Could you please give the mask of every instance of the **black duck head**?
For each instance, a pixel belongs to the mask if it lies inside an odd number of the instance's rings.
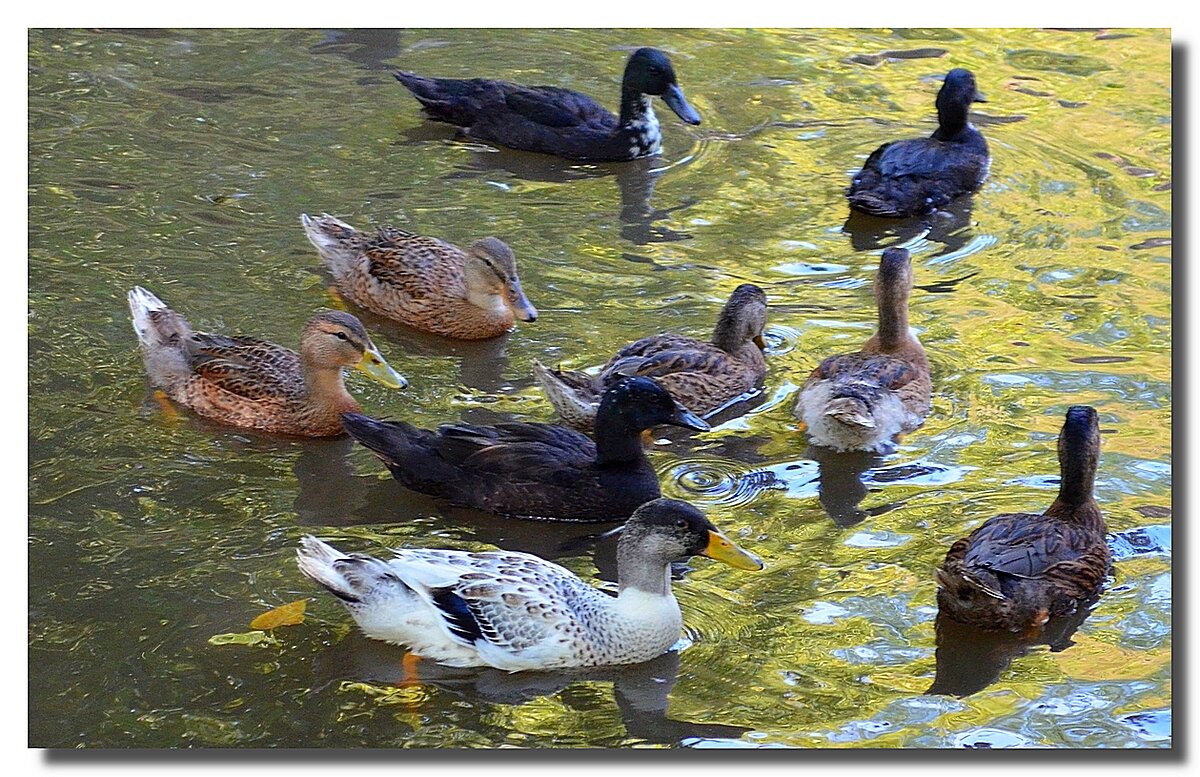
[[[701,116],[687,101],[682,90],[679,86],[673,66],[666,54],[654,48],[641,48],[633,53],[627,63],[622,82],[623,90],[661,97],[671,110],[685,123],[696,125],[701,123]]]

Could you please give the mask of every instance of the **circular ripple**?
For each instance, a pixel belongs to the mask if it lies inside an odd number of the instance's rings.
[[[798,345],[800,334],[798,330],[787,326],[776,324],[771,324],[764,329],[763,338],[766,345],[765,352],[768,356],[776,356],[788,353],[795,349]]]
[[[689,501],[710,506],[738,506],[748,504],[760,493],[778,486],[776,476],[771,471],[759,470],[742,473],[732,463],[722,459],[693,459],[679,464],[670,470],[671,478]]]

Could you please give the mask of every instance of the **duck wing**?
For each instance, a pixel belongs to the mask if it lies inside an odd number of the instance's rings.
[[[436,609],[450,634],[459,641],[473,645],[490,665],[508,669],[546,667],[549,655],[571,649],[563,637],[587,634],[575,608],[581,605],[603,603],[605,595],[560,566],[528,554],[513,552],[460,553],[432,550],[400,550],[392,564],[401,578]]]
[[[1098,587],[1107,571],[1109,553],[1106,543],[1097,541],[1087,528],[1042,515],[1022,514],[1002,514],[991,519],[950,550],[953,555],[961,555],[961,562],[967,569],[984,571],[997,579],[1004,590],[1004,577],[1042,580],[1056,585],[1077,598],[1085,596]]]
[[[596,459],[595,443],[585,435],[565,427],[534,423],[503,423],[493,426],[477,426],[464,424],[444,425],[439,428],[434,450],[445,460],[465,470],[504,477],[512,483],[556,482],[590,466]]]
[[[288,399],[302,393],[303,385],[299,356],[296,352],[261,339],[245,336],[229,336],[195,333],[187,343],[193,371],[207,382],[220,389],[251,400]]]
[[[548,86],[525,86],[493,79],[449,79],[427,78],[404,72],[396,72],[394,76],[412,92],[432,118],[459,126],[475,128],[477,124],[508,125],[517,130],[523,124],[559,130],[583,126],[615,129],[616,117],[586,95],[558,87]]]
[[[864,383],[895,391],[920,378],[920,372],[909,362],[884,354],[860,354],[844,354],[828,357],[817,366],[809,380],[831,380],[838,384]]]
[[[390,227],[380,228],[376,237],[364,245],[367,273],[380,284],[398,289],[412,299],[444,298],[450,290],[460,291],[464,297],[463,270],[466,260],[465,254],[458,247],[435,238],[417,235]]]

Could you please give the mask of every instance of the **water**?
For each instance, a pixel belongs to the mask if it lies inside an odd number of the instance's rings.
[[[30,33],[30,744],[45,746],[514,746],[1163,747],[1171,744],[1171,108],[1169,32],[949,30],[637,31],[54,31]],[[230,430],[160,406],[147,387],[123,295],[143,283],[206,330],[255,333],[292,346],[310,313],[335,301],[298,221],[302,212],[328,211],[360,227],[386,222],[462,243],[493,233],[511,243],[539,320],[491,343],[449,344],[359,312],[384,354],[412,383],[401,395],[351,375],[365,410],[418,422],[552,417],[529,374],[533,360],[575,368],[600,364],[622,343],[661,330],[707,336],[724,299],[742,281],[762,285],[771,301],[769,377],[751,412],[694,439],[670,432],[652,454],[668,495],[689,499],[769,564],[755,575],[696,559],[675,586],[688,629],[679,651],[643,666],[571,676],[449,672],[421,664],[418,679],[402,674],[402,651],[361,638],[337,603],[299,575],[292,557],[300,534],[314,532],[347,548],[377,551],[387,545],[522,549],[555,558],[587,578],[614,578],[612,543],[579,544],[594,528],[507,521],[449,508],[403,490],[370,454],[346,440],[302,442]],[[1044,509],[1055,491],[1055,437],[1068,404],[1096,405],[1105,436],[1097,492],[1113,536],[1114,576],[1094,609],[1032,644],[936,630],[933,570],[951,542],[996,512]],[[668,50],[703,125],[687,128],[663,108],[664,156],[623,166],[582,166],[453,140],[452,130],[424,122],[390,68],[447,76],[490,75],[577,88],[614,107],[626,51],[648,43]],[[889,456],[834,456],[810,448],[790,414],[799,385],[824,355],[856,347],[874,325],[870,286],[881,245],[912,249],[917,283],[911,317],[934,365],[934,412]],[[850,175],[881,141],[929,133],[937,78],[952,66],[971,67],[990,100],[975,117],[995,155],[984,190],[929,222],[850,222],[842,194]],[[308,597],[308,618],[256,646],[209,644],[213,635],[245,632],[259,612]]]

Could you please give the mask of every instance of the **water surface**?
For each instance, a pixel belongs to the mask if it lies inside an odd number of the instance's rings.
[[[41,746],[493,746],[1164,747],[1171,743],[1171,44],[1168,31],[947,30],[813,30],[35,31],[30,34],[30,744]],[[348,549],[379,551],[387,545],[525,550],[556,559],[587,578],[614,579],[613,545],[574,543],[593,528],[507,521],[447,507],[401,489],[370,454],[346,440],[305,442],[226,429],[156,402],[146,383],[123,296],[143,283],[205,330],[252,333],[292,345],[313,310],[338,303],[298,222],[300,212],[328,211],[359,227],[386,223],[464,243],[491,233],[511,243],[539,320],[491,343],[451,344],[358,311],[385,355],[412,383],[402,394],[350,376],[367,412],[417,422],[553,417],[529,374],[534,359],[576,369],[601,363],[623,343],[660,330],[707,336],[726,297],[742,281],[762,285],[771,303],[769,376],[751,411],[695,438],[668,432],[652,454],[668,495],[691,500],[769,564],[756,575],[695,559],[675,586],[689,631],[676,652],[646,665],[573,676],[452,672],[425,665],[405,675],[401,651],[360,637],[336,602],[300,576],[292,559],[299,535],[312,532]],[[1117,563],[1095,609],[1029,643],[937,628],[933,569],[953,540],[997,512],[1043,510],[1056,490],[1055,438],[1069,404],[1096,406],[1105,438],[1097,486]],[[615,107],[623,59],[641,44],[667,49],[703,125],[688,128],[662,107],[664,156],[626,165],[582,166],[455,140],[452,128],[428,123],[388,72],[395,67],[443,76],[495,76],[580,89]],[[790,413],[803,378],[827,354],[856,348],[873,328],[872,278],[884,245],[912,250],[917,284],[910,317],[934,365],[935,405],[927,424],[887,456],[839,456],[810,447]],[[993,148],[991,175],[981,192],[934,218],[900,222],[848,219],[842,193],[850,175],[880,142],[930,132],[938,78],[954,65],[972,68],[990,101],[973,117]],[[308,619],[253,646],[209,644],[277,604],[309,597]]]

